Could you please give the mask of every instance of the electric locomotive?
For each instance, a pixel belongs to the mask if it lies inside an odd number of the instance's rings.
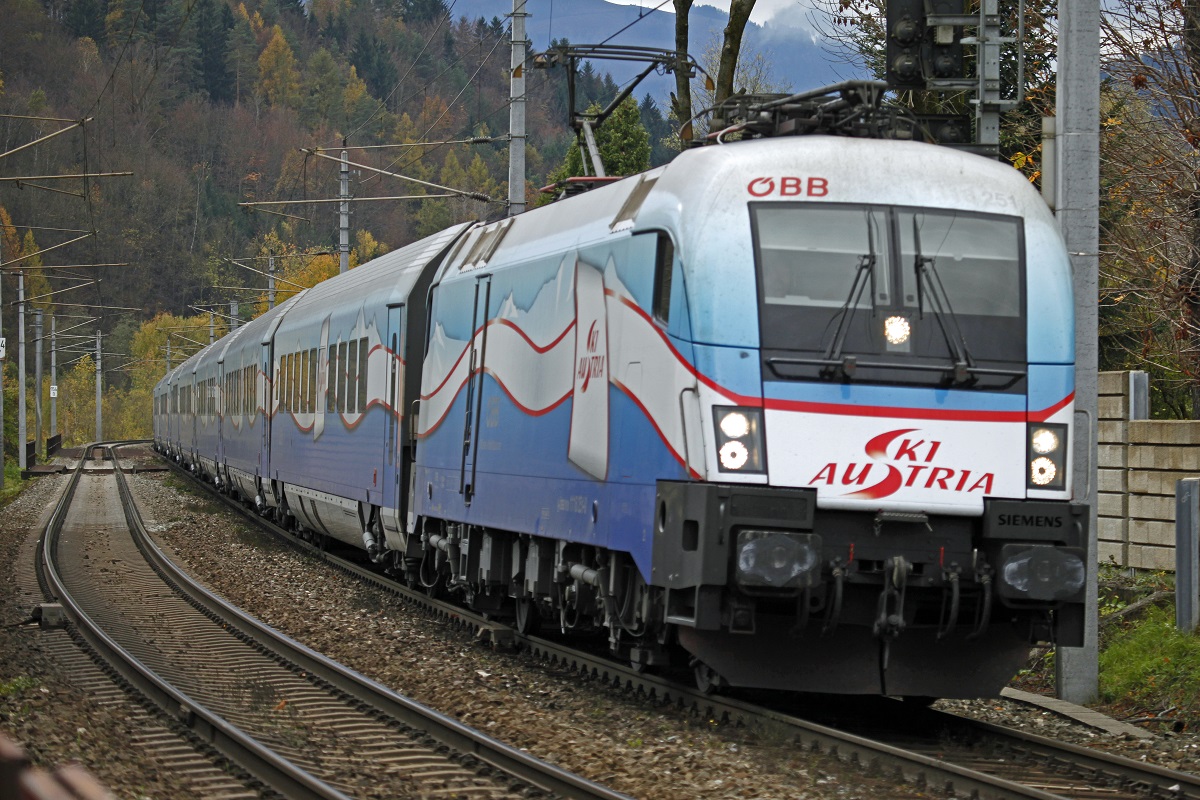
[[[259,502],[302,527],[354,541],[387,567],[431,591],[456,593],[476,608],[514,617],[517,626],[605,636],[615,655],[646,667],[689,662],[702,686],[933,697],[994,696],[1021,666],[1032,643],[1079,644],[1082,632],[1088,511],[1071,500],[1074,371],[1073,304],[1068,257],[1051,213],[1021,174],[995,160],[911,141],[835,135],[763,136],[750,125],[745,140],[686,150],[670,164],[504,220],[459,228],[411,246],[356,282],[351,339],[367,346],[355,416],[322,422],[280,411],[288,402],[319,412],[347,383],[334,320],[319,298],[350,282],[345,275],[314,288],[277,329],[296,330],[301,369],[274,357],[276,385],[293,373],[300,392],[269,388],[271,443],[287,441],[287,460],[322,453],[302,469],[271,461]],[[855,134],[868,116],[856,111],[840,117]],[[343,437],[341,451],[320,438]]]

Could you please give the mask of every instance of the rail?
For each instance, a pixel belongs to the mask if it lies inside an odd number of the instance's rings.
[[[137,510],[122,471],[118,468],[116,475],[127,521],[137,537],[139,547],[154,567],[196,604],[211,611],[248,639],[282,655],[290,662],[356,700],[425,733],[457,752],[471,755],[500,771],[561,797],[577,800],[628,800],[628,796],[611,790],[484,734],[452,718],[396,693],[390,689],[289,638],[226,602],[198,584],[172,562],[151,539]]]
[[[1025,753],[1036,753],[1036,762],[1050,765],[1052,773],[1069,767],[1104,788],[1097,789],[1080,782],[1081,794],[1061,794],[985,772],[974,758],[969,766],[808,720],[784,711],[733,698],[706,694],[669,678],[640,671],[600,655],[588,653],[551,640],[526,635],[466,609],[428,596],[298,539],[205,484],[213,495],[259,528],[329,564],[445,618],[491,638],[497,644],[517,643],[528,649],[532,656],[567,668],[580,675],[695,711],[708,719],[724,720],[752,727],[787,728],[796,743],[810,752],[824,753],[871,770],[897,774],[917,786],[936,786],[947,794],[994,800],[1017,798],[1052,800],[1075,796],[1200,798],[1200,777],[1095,750],[941,712],[927,711],[930,727],[956,725],[963,736],[1006,740],[1006,746]],[[894,742],[903,742],[906,736],[896,736]],[[1031,766],[1029,782],[1037,771]]]

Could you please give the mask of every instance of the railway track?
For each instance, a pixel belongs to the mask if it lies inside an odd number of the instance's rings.
[[[409,588],[345,558],[302,541],[246,509],[232,499],[213,492],[229,506],[264,530],[342,571],[476,633],[499,647],[520,647],[536,657],[591,679],[690,709],[708,718],[786,732],[796,744],[811,752],[829,754],[876,774],[885,774],[942,795],[985,798],[1113,798],[1200,798],[1200,777],[952,714],[907,706],[897,714],[898,704],[884,698],[873,704],[845,703],[819,713],[776,705],[771,707],[741,699],[702,694],[683,682],[659,675],[647,674],[558,641],[522,635],[510,627]]]
[[[61,604],[76,634],[135,689],[247,773],[250,789],[296,798],[400,797],[448,796],[485,799],[521,797],[620,798],[618,794],[497,741],[403,697],[290,640],[231,607],[175,569],[147,535],[115,457],[96,448],[81,461],[50,520],[42,551],[42,570],[51,593]]]

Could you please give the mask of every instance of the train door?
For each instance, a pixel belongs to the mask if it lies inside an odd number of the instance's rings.
[[[405,365],[402,357],[404,352],[403,329],[405,309],[403,305],[388,306],[385,345],[387,357],[385,394],[388,410],[383,471],[389,492],[394,492],[393,497],[384,497],[384,506],[396,509],[396,527],[403,530],[400,524],[404,514],[405,482],[409,467],[404,457],[408,436],[406,421],[410,424],[414,421],[405,416],[412,410],[404,408],[404,395]]]
[[[269,343],[263,343],[261,350],[258,381],[259,385],[258,401],[261,405],[263,416],[261,422],[261,444],[259,456],[259,475],[265,484],[269,479],[268,471],[269,465],[271,430],[272,390],[272,369],[271,348]]]
[[[484,373],[486,364],[491,283],[491,274],[479,276],[476,280],[471,329],[473,333],[470,345],[468,378],[464,416],[463,449],[460,470],[460,482],[459,491],[468,506],[476,490],[477,442],[483,405]]]
[[[198,451],[200,397],[199,382],[193,370],[190,377],[191,379],[189,388],[190,400],[190,434],[189,445],[191,461],[194,465],[198,458]]]
[[[215,433],[216,437],[214,452],[216,473],[224,478],[224,467],[226,459],[224,448],[226,429],[226,416],[228,412],[225,379],[226,373],[224,359],[217,363],[214,391],[216,395],[215,407],[216,423]]]

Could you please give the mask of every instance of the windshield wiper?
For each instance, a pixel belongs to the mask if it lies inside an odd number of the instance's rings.
[[[868,215],[867,223],[868,253],[860,255],[851,289],[845,302],[838,313],[840,318],[832,340],[824,356],[825,361],[838,362],[836,366],[827,367],[823,372],[828,377],[835,373],[847,378],[852,377],[856,367],[856,359],[852,357],[843,358],[842,353],[849,326],[864,289],[869,285],[872,309],[874,313],[876,292],[875,269],[877,258],[874,236],[874,220]]]
[[[918,313],[920,318],[924,318],[925,280],[929,281],[930,308],[942,332],[953,361],[952,380],[956,385],[975,381],[973,373],[974,364],[965,339],[935,265],[935,258],[922,255],[920,231],[916,214],[913,218],[913,231],[915,252],[914,269],[917,283]]]

